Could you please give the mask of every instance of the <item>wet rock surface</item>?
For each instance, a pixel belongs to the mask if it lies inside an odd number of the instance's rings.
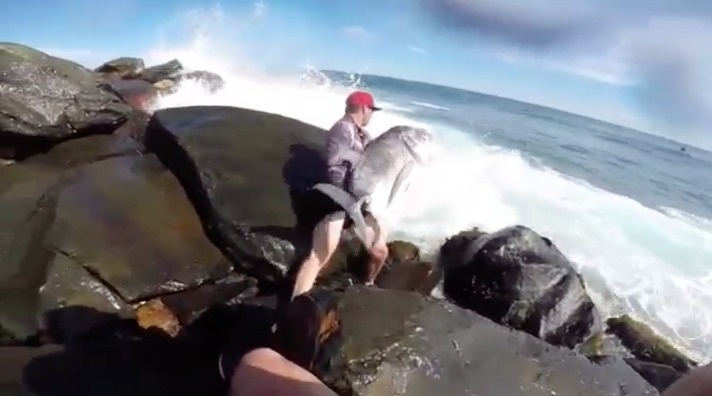
[[[96,68],[95,72],[112,75],[122,79],[135,78],[139,76],[141,72],[145,69],[145,65],[143,59],[134,57],[121,57],[109,61]]]
[[[0,153],[6,158],[21,159],[45,149],[60,140],[85,134],[110,133],[124,122],[131,115],[131,108],[114,93],[104,88],[101,81],[89,70],[75,63],[51,56],[26,46],[12,43],[0,43],[0,142]]]
[[[140,74],[140,78],[150,83],[156,83],[162,80],[171,79],[176,78],[183,69],[183,67],[179,60],[173,59],[162,64],[152,66],[147,68]]]
[[[607,332],[614,334],[620,339],[624,347],[630,351],[632,355],[641,360],[667,365],[681,372],[687,372],[698,365],[698,364],[683,354],[674,347],[666,340],[657,334],[645,324],[635,320],[628,315],[624,315],[616,318],[610,318],[606,321],[608,326]]]
[[[633,357],[625,359],[627,363],[643,377],[662,392],[676,380],[698,366],[698,363],[687,357],[664,338],[657,334],[647,325],[634,319],[627,314],[620,317],[608,318],[607,323],[607,333],[617,338],[625,349]]]
[[[359,287],[353,287],[343,292],[315,290],[295,300],[277,330],[276,347],[292,360],[311,370],[342,395],[431,395],[435,394],[522,395],[656,395],[657,391],[620,359],[609,359],[603,364],[596,364],[565,348],[553,346],[526,333],[505,328],[469,310],[460,308],[448,302],[423,296],[418,293]]]
[[[178,181],[153,154],[142,154],[141,146],[122,137],[94,136],[61,143],[47,153],[10,167],[0,175],[0,276],[0,343],[22,343],[36,336],[40,328],[47,328],[56,340],[73,338],[103,324],[79,319],[75,312],[59,314],[63,307],[86,306],[117,317],[130,318],[134,316],[130,304],[164,294],[190,290],[203,284],[223,280],[230,272],[233,266],[206,237],[199,219]]]
[[[152,153],[141,156],[123,156],[93,163],[75,170],[64,182],[56,197],[56,216],[48,243],[51,248],[72,258],[111,287],[126,301],[131,303],[163,294],[191,289],[211,280],[225,278],[231,269],[231,265],[204,235],[200,221],[178,182]]]
[[[323,160],[320,153],[324,130],[281,116],[229,107],[206,106],[165,109],[155,113],[146,135],[146,145],[156,153],[181,181],[192,200],[212,239],[235,264],[240,271],[268,282],[281,281],[297,257],[306,251],[306,243],[298,241],[293,228],[296,224],[299,201],[293,201],[293,192],[310,186],[321,177]]]
[[[574,347],[602,330],[600,315],[587,293],[582,279],[570,262],[550,240],[523,226],[512,226],[484,236],[475,231],[471,238],[464,234],[454,238],[444,244],[441,250],[443,254],[440,264],[444,270],[444,294],[459,305],[473,310],[503,325],[525,331],[555,345]]]

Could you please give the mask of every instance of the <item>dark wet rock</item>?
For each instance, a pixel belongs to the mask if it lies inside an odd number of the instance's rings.
[[[113,90],[128,104],[134,109],[146,112],[150,110],[154,103],[156,96],[159,91],[153,84],[141,79],[109,79],[107,83],[109,87]]]
[[[223,88],[225,83],[223,78],[219,75],[215,73],[207,71],[193,71],[180,74],[177,80],[180,82],[186,80],[192,80],[200,82],[209,92],[213,93]]]
[[[204,283],[225,278],[232,266],[204,235],[200,222],[177,180],[160,163],[154,155],[140,155],[140,146],[125,138],[113,136],[94,136],[62,143],[49,152],[10,167],[0,174],[0,343],[25,343],[35,338],[42,321],[55,339],[70,339],[104,324],[104,320],[80,320],[77,312],[65,309],[77,306],[87,306],[117,317],[131,317],[126,304],[164,294],[192,289]]]
[[[61,347],[54,345],[39,347],[0,347],[0,395],[7,396],[20,396],[31,395],[27,390],[23,389],[22,382],[22,376],[23,368],[34,358],[59,351]]]
[[[178,319],[181,325],[185,326],[190,324],[206,311],[212,307],[222,304],[235,304],[241,301],[255,296],[258,292],[256,279],[239,274],[230,274],[229,276],[216,282],[204,285],[196,289],[180,293],[159,297],[163,303]]]
[[[387,261],[375,280],[375,284],[381,288],[408,291],[417,291],[425,295],[429,295],[440,281],[441,273],[432,262],[422,261],[418,247],[411,243],[403,241],[393,241],[388,243],[389,251],[389,256]]]
[[[72,258],[111,287],[126,301],[131,303],[157,296],[191,289],[209,281],[224,278],[230,270],[230,264],[205,236],[199,220],[178,182],[153,154],[111,158],[79,168],[65,180],[56,197],[56,216],[48,243],[52,248]]]
[[[160,298],[157,298],[143,303],[136,309],[137,321],[138,325],[142,328],[150,330],[157,330],[162,331],[167,335],[171,337],[177,336],[181,330],[180,322],[176,315],[166,306]]]
[[[628,314],[617,318],[611,318],[607,320],[608,332],[616,335],[627,350],[639,360],[667,365],[681,372],[685,373],[698,365],[697,363],[686,356],[675,348],[666,340],[662,337],[658,335],[648,326],[631,318]]]
[[[225,389],[217,374],[215,351],[206,351],[203,346],[188,340],[173,338],[156,329],[142,329],[130,321],[121,325],[65,345],[62,350],[36,357],[24,367],[22,375],[26,389],[31,395],[44,396],[65,395],[88,396],[99,394],[108,396],[191,395],[225,395]]]
[[[98,328],[113,324],[117,320],[135,318],[134,310],[109,288],[79,264],[63,254],[54,254],[48,266],[43,286],[39,289],[39,307],[29,307],[27,321],[29,335],[33,333],[37,322],[36,313],[45,313],[40,319],[41,325],[54,342],[64,342],[77,338]],[[66,309],[72,307],[92,307],[105,315],[82,315],[82,308]]]
[[[43,150],[60,140],[85,134],[110,133],[123,123],[131,113],[131,109],[115,93],[105,89],[101,81],[94,73],[75,63],[51,56],[26,46],[10,43],[0,43],[0,117],[0,151],[12,158],[22,158]]]
[[[66,301],[75,301],[86,298],[86,302],[103,306],[112,305],[102,298],[113,300],[108,290],[95,282],[88,282],[87,273],[75,263],[70,263],[63,255],[58,255],[44,244],[48,231],[56,220],[55,211],[58,191],[61,186],[61,177],[65,171],[74,167],[117,156],[132,154],[142,150],[141,146],[129,139],[111,136],[91,136],[64,142],[54,147],[47,153],[35,156],[22,163],[16,164],[0,173],[0,343],[22,343],[37,333],[41,313],[58,307]],[[93,323],[80,323],[76,320],[67,321],[58,318],[52,322],[63,323],[73,322],[73,326],[62,332],[73,334],[76,328],[93,327]],[[70,284],[64,284],[69,279],[74,279]]]
[[[514,226],[475,238],[468,244],[458,239],[453,239],[460,249],[464,249],[459,257],[450,253],[442,256],[440,263],[444,271],[443,287],[445,295],[459,305],[477,312],[501,324],[527,332],[553,344],[572,348],[603,330],[599,312],[588,295],[583,281],[570,262],[550,240],[523,226]],[[441,248],[447,252],[452,250],[447,243]]]
[[[439,251],[439,263],[465,263],[470,258],[464,256],[468,253],[468,249],[476,239],[487,234],[474,226],[472,229],[463,231],[453,236],[449,237],[441,247]]]
[[[343,292],[333,292],[316,289],[295,299],[278,327],[273,346],[291,360],[312,371],[328,385],[342,395],[460,395],[467,394],[490,395],[658,395],[657,391],[620,359],[610,358],[597,364],[566,348],[553,346],[529,334],[504,327],[472,311],[460,308],[449,302],[423,296],[417,293],[360,287],[352,287]]]
[[[625,361],[648,382],[661,392],[662,392],[685,374],[672,367],[664,364],[643,361],[635,359],[626,359]]]
[[[140,74],[140,78],[152,84],[165,79],[172,79],[176,77],[183,69],[182,64],[176,59],[174,59],[165,63],[157,65],[147,68]]]
[[[418,247],[411,243],[404,241],[392,241],[388,243],[389,249],[389,257],[374,282],[378,287],[397,290],[418,291],[425,295],[429,295],[440,280],[440,273],[433,263],[422,261],[420,255]],[[319,274],[315,284],[331,290],[344,290],[350,286],[362,283],[365,279],[368,254],[359,240],[345,235],[335,252]]]
[[[132,57],[120,57],[107,62],[95,69],[96,72],[124,79],[135,78],[139,76],[145,67],[143,59]]]
[[[155,113],[147,130],[145,142],[178,177],[189,195],[211,238],[235,264],[239,271],[267,282],[281,282],[292,264],[306,253],[309,226],[303,232],[295,232],[298,216],[310,202],[297,193],[319,181],[323,175],[323,159],[321,155],[324,130],[278,115],[230,107],[197,106],[159,110]],[[301,222],[310,217],[302,215]]]

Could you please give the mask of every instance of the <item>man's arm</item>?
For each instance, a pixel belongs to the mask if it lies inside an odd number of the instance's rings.
[[[353,149],[356,135],[355,127],[349,123],[339,122],[333,126],[329,132],[329,136],[327,142],[327,149],[329,181],[333,184],[342,187],[342,189],[347,174],[361,157],[361,152],[357,150]]]
[[[355,128],[352,124],[340,122],[335,125],[330,131],[329,134],[330,134],[327,145],[327,149],[329,158],[329,165],[335,165],[339,164],[344,160],[354,164],[360,159],[361,155],[360,151],[353,149],[356,136],[356,132]]]

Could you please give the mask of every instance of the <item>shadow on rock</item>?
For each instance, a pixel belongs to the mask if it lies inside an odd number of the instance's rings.
[[[199,106],[159,110],[154,114],[147,129],[145,143],[179,179],[199,215],[210,238],[233,263],[238,271],[255,277],[265,284],[282,284],[290,269],[303,255],[303,242],[297,240],[294,226],[298,223],[292,199],[298,186],[309,185],[311,172],[316,172],[320,147],[323,143],[323,130],[288,118],[261,112],[218,106]]]
[[[146,329],[139,327],[136,321],[118,319],[107,322],[104,314],[87,307],[68,307],[53,313],[52,317],[90,322],[103,321],[108,324],[65,344],[62,350],[35,357],[25,367],[23,374],[24,387],[34,395],[122,395],[224,395],[227,383],[220,378],[218,366],[218,355],[228,345],[231,352],[230,357],[236,361],[247,351],[253,348],[266,345],[265,336],[273,322],[273,309],[267,305],[246,303],[233,306],[220,306],[209,310],[190,326],[185,328],[174,338],[155,327]]]

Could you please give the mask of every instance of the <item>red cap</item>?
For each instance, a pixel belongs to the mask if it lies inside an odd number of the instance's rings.
[[[352,93],[347,97],[346,102],[347,105],[360,106],[365,106],[371,108],[374,112],[382,109],[375,106],[373,96],[367,92],[361,91],[357,91]]]

